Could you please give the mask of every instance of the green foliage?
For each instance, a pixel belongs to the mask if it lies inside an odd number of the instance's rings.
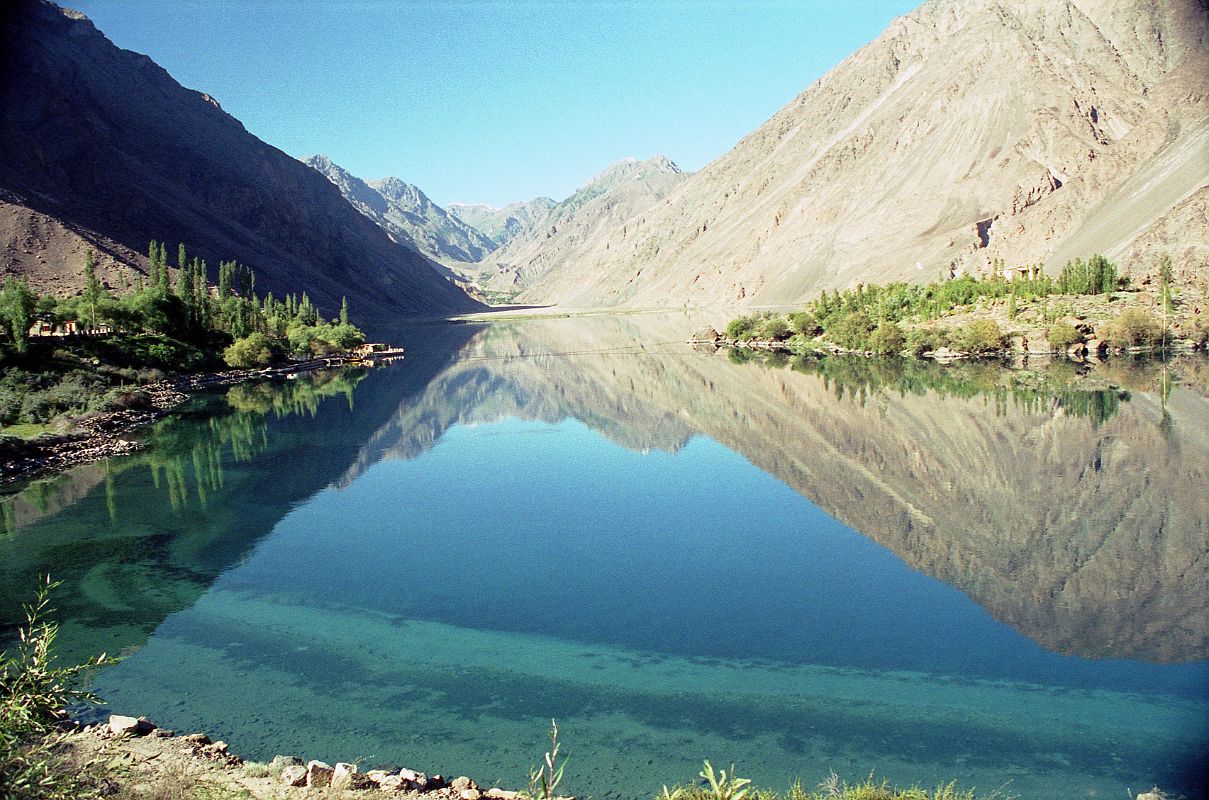
[[[897,354],[902,351],[906,342],[906,337],[902,330],[896,323],[887,321],[878,325],[869,338],[869,349],[877,354],[884,355]]]
[[[1006,337],[996,322],[988,319],[981,319],[972,321],[958,329],[953,336],[953,346],[958,350],[965,353],[980,354],[994,353],[1003,350]]]
[[[830,326],[826,331],[827,338],[844,349],[864,351],[870,348],[870,335],[874,329],[873,322],[864,310],[858,310],[843,316],[836,324]]]
[[[701,774],[707,785],[682,786],[669,790],[665,785],[655,800],[738,800],[745,796],[755,800],[977,800],[973,791],[957,789],[955,782],[940,785],[933,789],[924,789],[917,786],[903,789],[893,787],[886,781],[876,781],[872,775],[860,782],[849,784],[833,773],[812,792],[804,788],[799,781],[795,781],[785,793],[752,788],[745,779],[727,778],[724,770],[721,777],[714,775],[707,761],[706,768]],[[1010,800],[997,792],[989,796],[985,800]]]
[[[38,296],[33,293],[24,279],[18,280],[11,276],[7,276],[0,291],[0,320],[3,324],[4,331],[12,341],[17,352],[23,353],[27,351],[29,338],[28,333],[34,319],[34,313],[39,304]]]
[[[48,579],[38,587],[33,603],[25,606],[26,624],[20,629],[16,650],[0,652],[0,796],[6,800],[28,800],[79,797],[80,788],[73,774],[58,767],[53,750],[61,738],[56,725],[65,717],[63,709],[70,703],[93,700],[91,696],[74,688],[84,671],[114,663],[104,655],[84,665],[64,667],[57,664],[52,651],[59,627],[48,619],[52,611],[49,606],[50,594],[57,585]]]
[[[231,368],[242,369],[267,366],[274,360],[273,342],[262,332],[254,332],[241,339],[238,339],[223,351],[223,359]]]
[[[774,316],[764,320],[760,325],[757,331],[758,338],[775,341],[783,341],[789,338],[792,332],[789,324],[785,319]]]
[[[561,764],[558,759],[560,746],[558,739],[558,728],[556,722],[552,719],[549,734],[550,748],[544,755],[543,764],[530,771],[528,797],[532,800],[551,800],[557,796],[557,789],[562,780],[565,767],[565,759]]]
[[[1163,326],[1152,314],[1140,308],[1132,307],[1126,309],[1116,318],[1100,328],[1097,334],[1111,345],[1119,347],[1151,347],[1160,344],[1164,338]]]
[[[1060,322],[1051,326],[1047,331],[1047,338],[1052,347],[1061,350],[1065,350],[1075,344],[1083,341],[1083,336],[1070,324],[1064,322]]]
[[[739,317],[729,322],[726,329],[726,333],[727,337],[735,340],[744,340],[750,338],[754,333],[756,322],[752,317]]]
[[[788,321],[794,332],[807,337],[814,337],[822,330],[815,315],[807,311],[792,313],[788,316]]]
[[[914,328],[906,336],[906,349],[911,355],[919,357],[928,352],[934,352],[950,344],[950,334],[947,328],[938,327],[934,328]]]
[[[1061,271],[1057,284],[1058,291],[1063,294],[1080,295],[1107,294],[1116,290],[1118,285],[1118,271],[1116,265],[1108,261],[1103,255],[1094,255],[1086,262],[1079,258],[1066,264]]]

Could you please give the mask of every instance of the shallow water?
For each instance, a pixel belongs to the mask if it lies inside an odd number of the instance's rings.
[[[1202,797],[1209,730],[1209,498],[1209,404],[1196,386],[1171,388],[1173,367],[1111,368],[1112,392],[1073,392],[1068,367],[1050,370],[1048,385],[1004,385],[1002,374],[978,367],[932,373],[848,363],[742,363],[675,344],[690,323],[668,317],[542,321],[412,330],[404,365],[204,396],[148,434],[148,451],[75,471],[6,500],[0,548],[0,616],[11,625],[38,572],[55,573],[66,653],[123,652],[127,659],[95,679],[113,709],[144,714],[175,730],[206,730],[253,759],[280,754],[403,765],[518,787],[543,751],[549,719],[558,718],[568,762],[565,788],[582,796],[645,797],[664,783],[692,780],[705,757],[774,788],[873,771],[898,784],[948,781],[1030,797],[1114,797],[1152,785]],[[1203,363],[1183,365],[1194,385]]]

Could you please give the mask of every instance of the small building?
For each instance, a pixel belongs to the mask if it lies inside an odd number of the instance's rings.
[[[356,357],[364,357],[376,353],[386,352],[389,348],[388,344],[380,343],[365,343],[353,348],[352,355]]]
[[[1034,280],[1040,277],[1041,269],[1041,265],[1030,265],[1032,266],[1010,267],[1005,267],[1003,271],[1004,280],[1009,283],[1015,279],[1025,279]]]

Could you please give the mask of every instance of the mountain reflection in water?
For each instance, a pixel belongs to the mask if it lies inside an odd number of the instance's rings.
[[[680,343],[694,321],[662,315],[420,327],[401,336],[410,358],[393,369],[325,374],[294,382],[243,386],[197,400],[149,433],[147,450],[33,484],[0,504],[0,619],[11,632],[26,588],[47,570],[65,582],[57,597],[67,654],[135,653],[97,681],[106,696],[171,725],[206,727],[256,757],[294,747],[310,756],[432,759],[435,767],[507,771],[526,747],[516,733],[555,713],[580,735],[578,781],[622,796],[675,779],[710,747],[740,756],[758,778],[846,763],[903,781],[949,776],[1111,791],[1143,776],[1192,793],[1205,789],[1196,764],[1208,737],[1186,720],[1204,718],[1209,628],[1209,441],[1206,361],[1078,367],[1062,362],[1019,373],[975,363],[944,367],[892,361],[700,352]],[[356,731],[309,732],[304,718],[334,703],[356,720]],[[1153,729],[1130,742],[1135,718]],[[1053,719],[1016,719],[1047,707]],[[398,740],[399,715],[413,734]]]

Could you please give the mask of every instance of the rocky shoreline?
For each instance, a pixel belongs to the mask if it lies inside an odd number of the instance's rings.
[[[293,798],[314,797],[313,790],[324,789],[328,796],[376,796],[382,794],[422,797],[432,800],[525,800],[527,794],[495,787],[484,789],[466,775],[452,778],[405,768],[371,769],[363,772],[356,764],[338,762],[330,764],[317,760],[305,761],[293,756],[277,756],[267,764],[248,762],[231,752],[226,744],[199,733],[180,735],[159,728],[147,718],[113,715],[105,722],[77,727],[64,739],[74,761],[88,762],[103,757],[110,763],[121,763],[127,767],[122,773],[104,778],[114,784],[126,779],[139,785],[159,783],[176,775],[187,775],[194,786],[182,787],[190,797],[201,787],[253,797]],[[553,800],[575,800],[568,797]]]
[[[232,370],[178,376],[130,389],[135,407],[83,416],[73,420],[75,431],[59,434],[46,434],[26,440],[0,439],[0,485],[62,471],[78,465],[134,452],[145,446],[140,442],[125,437],[131,432],[160,420],[188,399],[190,393],[252,381],[285,378],[301,373],[331,366],[326,360],[259,369]]]

